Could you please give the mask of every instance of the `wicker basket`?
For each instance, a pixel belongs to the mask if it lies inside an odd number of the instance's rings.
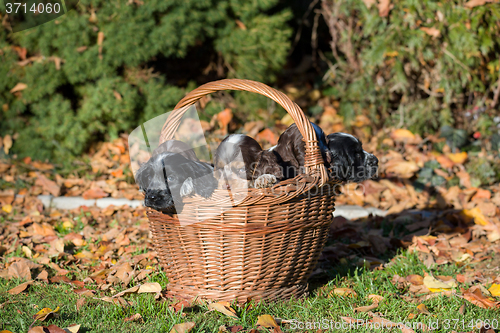
[[[209,201],[199,196],[185,198],[184,202],[191,208],[187,211],[196,223],[182,226],[175,215],[165,214],[149,209],[148,215],[153,236],[153,245],[158,254],[160,262],[169,280],[168,291],[180,298],[202,297],[207,299],[232,300],[262,299],[273,300],[304,296],[307,292],[307,280],[315,266],[326,241],[334,210],[334,182],[328,178],[313,128],[299,107],[284,94],[262,83],[247,80],[227,79],[205,84],[189,93],[179,102],[162,129],[160,143],[173,138],[185,109],[209,93],[228,89],[255,92],[268,97],[280,104],[291,115],[305,139],[306,147],[306,174],[278,183],[271,189],[248,189],[248,195],[236,206],[224,211],[214,202],[227,200],[227,195],[220,195],[224,190],[216,190]]]

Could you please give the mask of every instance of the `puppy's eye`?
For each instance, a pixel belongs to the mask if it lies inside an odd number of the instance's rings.
[[[247,173],[246,172],[246,168],[240,168],[238,171],[238,173],[243,174]]]
[[[167,177],[167,181],[170,182],[175,180],[175,176],[171,175],[170,175]]]

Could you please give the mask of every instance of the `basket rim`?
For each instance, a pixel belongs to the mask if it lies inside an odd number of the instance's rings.
[[[322,156],[317,137],[312,125],[300,107],[285,94],[263,83],[257,81],[242,79],[222,79],[224,80],[213,81],[202,85],[190,92],[178,102],[174,109],[170,114],[162,128],[159,141],[159,145],[168,140],[173,139],[175,132],[180,124],[181,118],[188,109],[203,97],[211,93],[223,90],[232,90],[253,92],[266,96],[282,106],[292,118],[297,127],[302,135],[305,145],[305,169],[306,175],[312,175],[317,174],[311,180],[320,186],[329,181],[329,177]],[[254,189],[248,189],[249,191]]]

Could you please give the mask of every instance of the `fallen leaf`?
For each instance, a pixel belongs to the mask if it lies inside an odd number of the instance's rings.
[[[263,141],[268,142],[272,145],[276,145],[279,137],[271,130],[268,128],[265,129],[257,134],[256,139],[258,141]]]
[[[378,307],[379,304],[376,302],[372,304],[367,306],[363,306],[355,308],[354,309],[355,312],[367,312],[372,310]]]
[[[422,285],[423,283],[423,277],[419,275],[410,275],[406,277],[406,280],[412,284],[417,285]]]
[[[379,295],[371,294],[366,297],[371,300],[375,303],[380,303],[383,299],[384,301],[384,297]]]
[[[500,297],[500,284],[495,284],[495,283],[491,285],[491,286],[488,290],[491,294],[491,295],[496,297]]]
[[[341,316],[341,319],[348,323],[359,323],[363,324],[366,322],[362,319],[357,319],[349,317],[345,317]]]
[[[281,332],[281,330],[279,326],[275,320],[271,315],[265,314],[264,315],[258,316],[257,326],[261,326],[267,328],[273,328],[275,332]]]
[[[458,287],[454,279],[450,279],[450,280],[445,282],[437,279],[430,275],[428,275],[423,278],[423,284],[432,292],[439,292],[449,290],[452,288]]]
[[[8,273],[8,277],[9,279],[13,278],[17,278],[21,279],[30,280],[32,279],[31,276],[30,268],[27,263],[28,261],[22,260],[24,261],[18,261],[13,263],[9,266],[7,271]]]
[[[183,323],[174,325],[170,332],[171,333],[183,333],[190,332],[195,325],[197,325],[193,322],[185,322],[187,323]]]
[[[46,332],[42,326],[36,326],[29,329],[28,333],[46,333]]]
[[[9,290],[8,293],[12,295],[16,295],[24,291],[28,288],[29,285],[33,284],[33,281],[29,281],[24,283],[23,283]]]
[[[85,298],[82,298],[78,299],[76,303],[77,311],[79,311],[85,303],[86,302]]]
[[[129,317],[122,319],[126,322],[133,321],[143,321],[143,319],[141,315],[142,314],[137,313]]]
[[[53,310],[50,308],[44,308],[37,312],[33,317],[34,321],[38,320],[43,321],[49,317],[50,316],[58,316],[58,313],[60,309],[58,306],[57,308]]]
[[[352,289],[348,288],[335,288],[330,292],[330,296],[334,295],[343,296],[355,297],[358,295]]]
[[[491,3],[496,1],[494,0],[471,0],[464,4],[464,7],[469,8],[473,8],[479,6],[485,5],[487,3]]]
[[[462,164],[466,161],[468,156],[467,152],[462,152],[458,153],[450,153],[446,155],[447,157],[455,163],[458,164]]]
[[[425,304],[419,304],[417,307],[418,311],[423,314],[432,315],[427,308]]]
[[[153,283],[146,283],[139,286],[139,291],[138,289],[137,293],[157,293],[161,292],[161,286],[159,283],[155,282]]]
[[[406,129],[397,129],[393,131],[392,131],[390,135],[390,136],[394,141],[403,142],[407,141],[411,141],[415,140],[416,137],[415,136],[413,133]]]
[[[49,331],[49,333],[66,333],[66,331],[53,324],[43,329]]]
[[[71,326],[70,326],[64,329],[65,332],[68,333],[78,333],[79,330],[81,326],[80,324],[76,324]]]
[[[19,83],[15,85],[10,91],[10,93],[13,93],[24,90],[24,89],[28,88],[27,84],[21,83]]]
[[[10,135],[6,135],[3,139],[3,148],[6,155],[8,155],[9,151],[13,144],[12,137]]]
[[[397,160],[391,160],[385,164],[385,172],[389,174],[393,174],[402,178],[410,178],[420,169],[418,165],[413,161]]]
[[[387,17],[391,9],[392,9],[391,0],[379,0],[378,8],[380,17]]]
[[[433,27],[422,27],[419,29],[423,31],[427,34],[433,37],[434,38],[436,38],[440,36],[440,31],[437,29]]]
[[[49,179],[42,174],[41,173],[37,173],[37,180],[35,181],[35,185],[43,186],[41,187],[52,195],[57,197],[60,193],[60,187],[53,181]]]
[[[215,303],[211,303],[207,306],[211,309],[215,310],[228,316],[237,319],[239,318],[236,313],[234,309],[230,307],[230,303],[228,302],[217,302]]]
[[[7,205],[3,205],[2,208],[3,211],[7,213],[11,213],[13,208],[12,205],[8,204]]]
[[[105,192],[100,188],[98,186],[97,188],[95,187],[89,189],[84,192],[83,191],[82,197],[87,200],[92,199],[98,199],[106,197],[110,194]]]
[[[475,305],[485,309],[494,308],[498,307],[500,304],[500,302],[493,301],[484,296],[479,288],[478,288],[471,292],[470,289],[463,293],[463,296],[466,300]]]
[[[469,219],[474,219],[474,223],[483,226],[489,225],[490,223],[482,213],[477,206],[475,208],[468,210],[469,209],[464,209],[461,213],[461,215]]]

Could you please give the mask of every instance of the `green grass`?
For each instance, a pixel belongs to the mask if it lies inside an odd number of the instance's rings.
[[[82,324],[80,332],[169,332],[174,324],[191,321],[197,323],[192,332],[218,332],[220,325],[241,325],[247,330],[256,326],[258,316],[265,314],[289,320],[293,319],[305,323],[311,323],[324,321],[343,322],[341,316],[351,317],[368,320],[370,316],[365,313],[355,313],[353,308],[372,304],[366,297],[370,294],[376,294],[386,297],[374,312],[380,312],[385,318],[394,322],[429,323],[439,321],[437,332],[450,332],[456,324],[455,331],[472,331],[468,325],[474,320],[498,319],[498,310],[485,310],[471,304],[457,296],[439,296],[423,302],[434,316],[420,314],[411,320],[407,319],[410,314],[418,314],[417,303],[411,303],[401,297],[405,291],[398,290],[391,282],[394,275],[406,276],[410,274],[423,274],[427,269],[415,255],[404,251],[396,256],[392,262],[383,270],[371,271],[344,266],[338,266],[324,276],[322,281],[312,281],[311,296],[305,299],[294,299],[283,302],[263,302],[244,307],[234,306],[240,319],[236,320],[214,311],[210,311],[206,305],[198,305],[184,310],[185,316],[180,313],[174,313],[167,307],[176,301],[159,302],[150,294],[137,294],[125,296],[134,305],[124,308],[94,298],[112,295],[108,292],[97,292],[94,297],[88,297],[84,306],[77,312],[76,301],[81,297],[74,293],[71,286],[63,284],[33,285],[26,292],[12,296],[6,292],[21,282],[0,279],[0,304],[7,301],[16,302],[4,305],[0,310],[0,330],[6,329],[15,333],[26,332],[33,321],[32,316],[43,307],[53,308],[61,307],[60,317],[49,319],[42,325],[54,324],[62,328],[75,324]],[[350,287],[357,293],[357,297],[328,296],[329,291],[336,287]],[[287,324],[282,326],[283,331],[315,332],[322,327],[294,329],[299,324]],[[434,270],[434,274],[457,275],[458,268],[453,265]],[[163,287],[168,286],[164,274],[160,271],[148,280],[152,282],[159,282]],[[145,322],[124,322],[124,319],[136,313],[142,314]],[[372,329],[360,327],[352,330],[358,332],[372,332]],[[459,309],[466,302],[465,314],[460,314]],[[347,328],[334,331],[347,331]],[[117,292],[123,289],[117,288]]]

